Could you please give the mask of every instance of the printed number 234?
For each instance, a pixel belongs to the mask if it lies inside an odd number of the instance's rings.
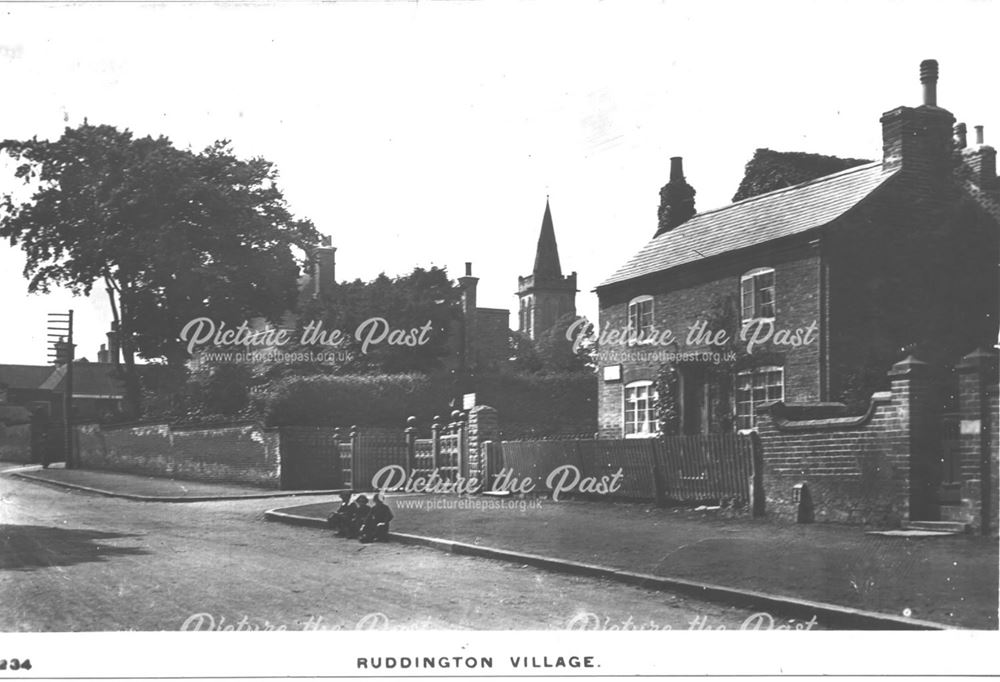
[[[0,659],[0,671],[10,670],[14,671],[21,670],[30,670],[32,666],[29,659],[20,659],[14,658],[9,660],[5,659]]]

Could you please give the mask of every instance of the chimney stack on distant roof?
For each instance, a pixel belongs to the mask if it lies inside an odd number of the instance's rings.
[[[682,157],[671,157],[669,182],[660,191],[660,204],[658,212],[658,227],[654,237],[658,236],[675,228],[688,220],[695,215],[695,208],[694,199],[696,192],[687,182],[684,176]]]
[[[117,322],[112,322],[110,331],[106,334],[108,342],[107,344],[109,361],[116,366],[120,365],[121,352],[120,354],[119,336],[118,334],[119,326]]]
[[[671,164],[670,175],[670,182],[684,182],[683,161],[682,157],[671,157],[670,160]]]
[[[971,171],[971,178],[980,188],[995,188],[999,182],[996,173],[996,150],[984,142],[984,129],[983,125],[976,125],[975,130],[975,145],[962,151],[963,162],[966,168]]]
[[[332,292],[336,285],[336,247],[332,247],[332,238],[328,235],[321,235],[320,244],[315,248],[313,256],[314,261],[313,266],[312,286],[313,290],[312,294],[314,298],[319,298]]]
[[[954,128],[955,139],[956,147],[960,149],[966,148],[967,144],[967,127],[965,123],[957,123]]]
[[[938,61],[931,59],[921,61],[920,68],[920,80],[923,85],[923,104],[926,106],[937,106],[937,97],[936,86],[938,78]]]

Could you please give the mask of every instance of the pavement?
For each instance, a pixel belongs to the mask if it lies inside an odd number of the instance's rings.
[[[84,469],[67,469],[60,462],[45,469],[38,465],[3,466],[0,472],[6,475],[110,497],[116,497],[137,501],[168,502],[195,502],[236,499],[258,499],[335,494],[338,490],[308,490],[282,491],[245,485],[200,482],[162,477],[157,477]]]
[[[820,612],[843,627],[886,629],[946,627],[954,628],[997,629],[998,588],[998,539],[969,535],[938,537],[889,537],[865,534],[865,528],[833,524],[791,524],[726,516],[717,510],[680,510],[633,503],[472,498],[389,496],[387,502],[394,511],[393,534],[399,540],[431,546],[455,553],[471,554],[686,593],[735,604],[746,604],[798,614]],[[337,504],[328,502],[275,509],[267,514],[274,520],[319,526]]]

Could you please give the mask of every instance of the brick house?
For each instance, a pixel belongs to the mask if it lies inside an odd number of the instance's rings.
[[[780,399],[787,404],[837,402],[859,405],[886,386],[886,369],[915,348],[923,360],[953,364],[974,347],[997,343],[997,258],[1000,229],[1000,197],[994,148],[984,145],[980,126],[975,146],[967,145],[965,127],[936,102],[937,62],[922,62],[923,105],[895,108],[882,115],[883,154],[879,160],[750,197],[721,208],[694,214],[694,191],[685,181],[680,158],[672,159],[671,180],[661,193],[660,224],[652,240],[597,287],[602,337],[599,356],[599,427],[602,438],[650,436],[660,428],[656,398],[675,405],[676,430],[683,433],[756,428],[760,406]],[[729,343],[715,345],[688,336],[689,327],[700,322],[709,333],[725,329]],[[661,385],[672,391],[670,402],[657,395]],[[755,337],[767,341],[747,347]]]

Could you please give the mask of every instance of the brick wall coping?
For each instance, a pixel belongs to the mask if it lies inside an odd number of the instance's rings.
[[[173,424],[164,421],[144,422],[135,422],[115,424],[102,424],[98,422],[74,422],[74,426],[99,426],[103,431],[120,430],[149,427],[168,427],[172,432],[187,431],[205,431],[252,426],[267,432],[277,431],[280,427],[268,427],[254,420],[245,421],[222,422],[207,424],[193,424],[189,423]]]
[[[792,432],[826,430],[855,428],[867,424],[875,414],[878,405],[891,402],[891,392],[885,391],[873,393],[868,407],[865,413],[861,415],[815,418],[792,417],[791,414],[806,414],[811,410],[819,411],[828,410],[837,403],[793,404],[786,405],[781,400],[761,406],[761,411],[770,416],[775,429],[782,432]]]

